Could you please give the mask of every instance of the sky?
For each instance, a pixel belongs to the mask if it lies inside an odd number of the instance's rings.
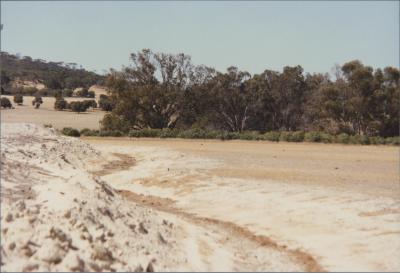
[[[7,2],[1,1],[1,22],[3,26],[1,33],[1,51],[53,61],[75,62],[90,70],[103,73],[110,68],[120,69],[124,65],[129,65],[129,55],[146,47],[156,52],[175,53],[182,52],[191,56],[193,63],[211,66],[220,71],[225,71],[227,67],[234,65],[253,74],[269,69],[281,71],[284,66],[301,65],[306,72],[331,72],[335,64],[342,64],[355,58],[372,67],[399,66],[399,1],[368,1],[346,2],[342,1],[278,2],[269,1],[239,2],[218,1],[164,2],[125,1],[115,2],[100,1],[50,2]]]

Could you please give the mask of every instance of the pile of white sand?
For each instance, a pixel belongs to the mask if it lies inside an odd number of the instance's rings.
[[[179,242],[179,227],[159,213],[121,198],[109,186],[87,171],[87,160],[91,158],[101,159],[102,155],[90,146],[76,139],[61,136],[53,130],[30,124],[1,124],[1,271],[8,271],[159,271],[183,268],[188,261],[181,252]]]

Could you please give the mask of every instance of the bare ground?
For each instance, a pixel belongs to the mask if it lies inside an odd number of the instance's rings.
[[[131,168],[104,175],[104,179],[131,199],[160,210],[184,217],[196,223],[215,224],[221,229],[236,230],[234,237],[240,233],[248,239],[262,238],[282,250],[300,254],[307,269],[335,271],[398,271],[400,267],[397,257],[400,253],[400,196],[398,148],[383,146],[359,146],[232,141],[228,142],[191,140],[121,139],[88,138],[84,139],[105,153],[110,153],[110,160],[115,160],[114,152],[135,158],[135,163]]]
[[[1,125],[1,231],[0,264],[2,272],[15,271],[159,271],[318,271],[322,270],[318,263],[304,251],[288,249],[263,236],[255,235],[245,228],[212,218],[200,217],[190,213],[176,209],[165,198],[147,197],[143,198],[131,192],[117,191],[101,178],[128,172],[137,164],[136,158],[124,152],[103,153],[78,139],[61,136],[54,130],[31,124],[6,124]]]

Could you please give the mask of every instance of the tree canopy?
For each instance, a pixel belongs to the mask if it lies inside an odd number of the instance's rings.
[[[120,124],[124,130],[147,128],[161,129],[166,128],[183,128],[221,129],[236,132],[251,130],[264,132],[273,130],[284,131],[305,131],[318,130],[336,134],[343,133],[377,136],[394,136],[399,134],[399,112],[400,78],[399,69],[392,67],[374,69],[356,60],[348,62],[337,68],[335,79],[327,74],[306,74],[301,66],[285,66],[282,71],[266,70],[259,74],[252,75],[235,67],[230,67],[224,72],[219,72],[212,68],[192,64],[190,56],[183,54],[175,54],[155,53],[147,48],[131,55],[132,65],[119,71],[111,70],[106,79],[106,85],[110,93],[110,97],[103,97],[103,101],[113,105],[108,110],[113,110],[102,125],[107,130],[107,123],[113,128]]]

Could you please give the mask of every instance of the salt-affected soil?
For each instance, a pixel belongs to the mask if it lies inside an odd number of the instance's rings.
[[[400,209],[399,152],[398,147],[279,143],[236,141],[229,142],[196,140],[120,139],[88,138],[84,140],[113,158],[113,153],[135,156],[136,164],[130,168],[122,171],[102,174],[104,179],[117,189],[142,194],[139,199],[150,200],[147,205],[178,213],[189,213],[199,218],[212,219],[242,228],[253,234],[265,237],[288,249],[299,250],[313,258],[326,271],[400,271]],[[160,206],[152,203],[155,197],[170,200]]]
[[[53,130],[37,125],[20,123],[16,124],[2,123],[1,129],[1,271],[267,271],[298,271],[321,270],[318,264],[305,253],[286,249],[263,237],[253,235],[246,230],[224,223],[162,208],[162,204],[156,200],[149,202],[133,192],[120,192],[115,190],[99,176],[127,171],[135,162],[134,155],[110,154],[100,152],[91,146],[77,139],[61,136]]]

